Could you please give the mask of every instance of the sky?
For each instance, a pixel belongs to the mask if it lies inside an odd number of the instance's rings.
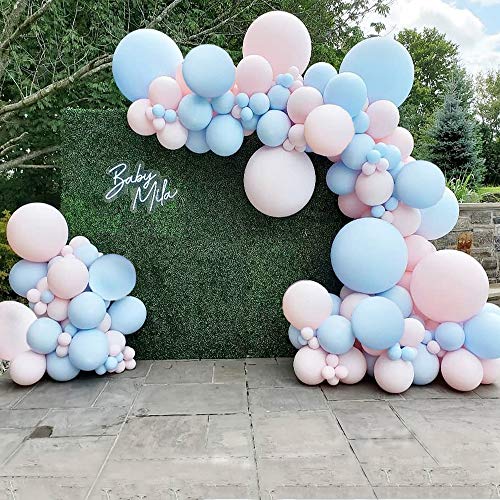
[[[434,27],[447,34],[448,38],[459,45],[461,60],[468,71],[474,74],[491,69],[500,69],[500,0],[394,0],[388,17],[381,20],[385,23],[386,29],[382,34],[390,33],[394,35],[398,31],[405,28],[413,28]],[[381,16],[371,16],[364,21],[368,24],[375,20],[379,20]]]

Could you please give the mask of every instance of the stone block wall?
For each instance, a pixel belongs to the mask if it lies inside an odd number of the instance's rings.
[[[438,249],[457,249],[467,252],[479,261],[485,270],[491,282],[497,284],[500,280],[499,266],[500,250],[500,203],[462,203],[460,207],[460,215],[456,226],[448,235],[434,242]]]

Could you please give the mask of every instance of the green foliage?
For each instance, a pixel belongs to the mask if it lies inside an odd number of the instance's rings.
[[[8,244],[6,236],[6,227],[11,214],[7,211],[3,211],[0,218],[0,302],[6,300],[11,300],[17,298],[16,294],[12,292],[8,280],[10,270],[15,263],[19,260]]]
[[[475,191],[474,188],[473,181],[474,181],[472,173],[470,173],[462,177],[452,178],[447,181],[447,186],[455,195],[457,199],[460,203],[469,202],[480,202],[480,194]]]
[[[142,331],[131,339],[141,358],[207,358],[288,355],[292,353],[287,336],[288,325],[281,312],[281,299],[288,286],[299,279],[314,279],[333,291],[340,289],[332,270],[329,256],[332,239],[346,221],[337,208],[336,197],[326,188],[325,177],[328,160],[313,156],[317,174],[315,194],[307,206],[296,215],[286,218],[274,218],[263,215],[250,205],[243,190],[243,174],[248,159],[261,144],[255,136],[247,138],[241,150],[232,157],[222,158],[210,153],[197,155],[184,148],[171,152],[160,146],[155,137],[141,137],[128,129],[124,111],[80,111],[68,111],[62,161],[63,188],[62,210],[68,221],[71,236],[84,234],[103,252],[123,254],[133,262],[137,270],[137,286],[133,293],[144,301],[148,309],[148,320]],[[109,203],[103,200],[113,183],[106,169],[124,161],[132,168],[140,161],[148,169],[158,171],[179,192],[174,201],[148,215],[143,208],[131,213],[129,195]]]

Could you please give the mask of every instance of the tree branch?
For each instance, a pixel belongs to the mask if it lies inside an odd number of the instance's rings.
[[[28,134],[27,130],[18,136],[10,139],[1,146],[0,147],[0,156],[5,156],[8,152],[12,150],[23,137]]]
[[[58,150],[60,146],[56,145],[57,146],[49,146],[40,150],[31,152],[9,161],[0,164],[0,172],[25,164],[28,161],[54,152]]]
[[[149,22],[146,26],[146,28],[152,28],[156,27],[159,23],[163,21],[169,12],[175,8],[182,0],[173,0],[172,2],[165,7],[161,13]]]

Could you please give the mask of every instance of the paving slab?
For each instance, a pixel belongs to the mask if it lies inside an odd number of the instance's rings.
[[[51,478],[15,477],[5,479],[0,478],[0,500],[30,500],[34,499],[39,500],[84,500],[93,480],[82,478]]]
[[[24,440],[28,437],[31,432],[31,429],[0,429],[0,465],[7,460],[10,455],[19,447],[21,446]],[[0,476],[1,474],[1,467],[0,469]]]
[[[432,499],[449,498],[453,499],[488,498],[500,498],[499,492],[495,486],[477,487],[455,487],[445,486],[423,487],[414,487],[375,487],[374,490],[378,498],[394,498],[399,499],[404,498],[415,499],[413,498],[425,499],[427,498]]]
[[[14,429],[31,428],[36,426],[40,421],[47,414],[48,410],[46,409],[30,409],[26,410],[18,409],[0,409],[0,429],[5,429],[9,428]]]
[[[324,486],[311,485],[307,486],[279,486],[270,490],[262,491],[260,498],[263,500],[273,500],[282,499],[286,500],[293,499],[317,499],[321,500],[328,499],[365,499],[376,498],[375,494],[370,486]]]
[[[500,384],[490,384],[488,385],[481,385],[473,391],[481,398],[486,399],[500,399]]]
[[[146,379],[146,384],[168,384],[201,383],[212,383],[214,374],[214,361],[206,360],[199,361],[194,360],[190,361],[154,361]]]
[[[33,390],[33,387],[23,387],[19,386],[12,381],[5,373],[4,375],[0,377],[0,408],[8,408],[12,407]]]
[[[390,394],[382,390],[370,377],[356,384],[339,384],[336,386],[332,386],[326,383],[324,383],[320,386],[327,399],[333,401],[362,401],[395,400],[402,400],[401,396],[397,394]]]
[[[319,387],[299,387],[261,388],[248,390],[250,410],[253,413],[261,411],[267,412],[282,411],[322,410],[329,409],[324,396]]]
[[[146,377],[136,378],[130,378],[120,379],[119,377],[111,379],[104,389],[93,403],[93,407],[103,408],[107,408],[112,406],[129,407],[131,406],[143,385]]]
[[[245,361],[241,359],[231,360],[214,360],[214,366],[213,383],[229,383],[233,384],[237,383],[246,384]]]
[[[269,363],[247,364],[247,383],[249,388],[278,387],[301,387],[302,385],[297,379],[294,373],[292,363],[288,362],[278,363],[276,361],[273,363]]]
[[[154,361],[148,360],[136,360],[136,367],[132,370],[126,370],[119,374],[108,374],[107,376],[110,381],[117,380],[121,380],[131,378],[141,378],[146,377]]]
[[[479,398],[478,394],[472,391],[470,392],[463,392],[457,391],[444,384],[444,382],[436,381],[435,383],[424,386],[413,386],[411,387],[401,395],[403,399],[458,399],[470,399]]]

